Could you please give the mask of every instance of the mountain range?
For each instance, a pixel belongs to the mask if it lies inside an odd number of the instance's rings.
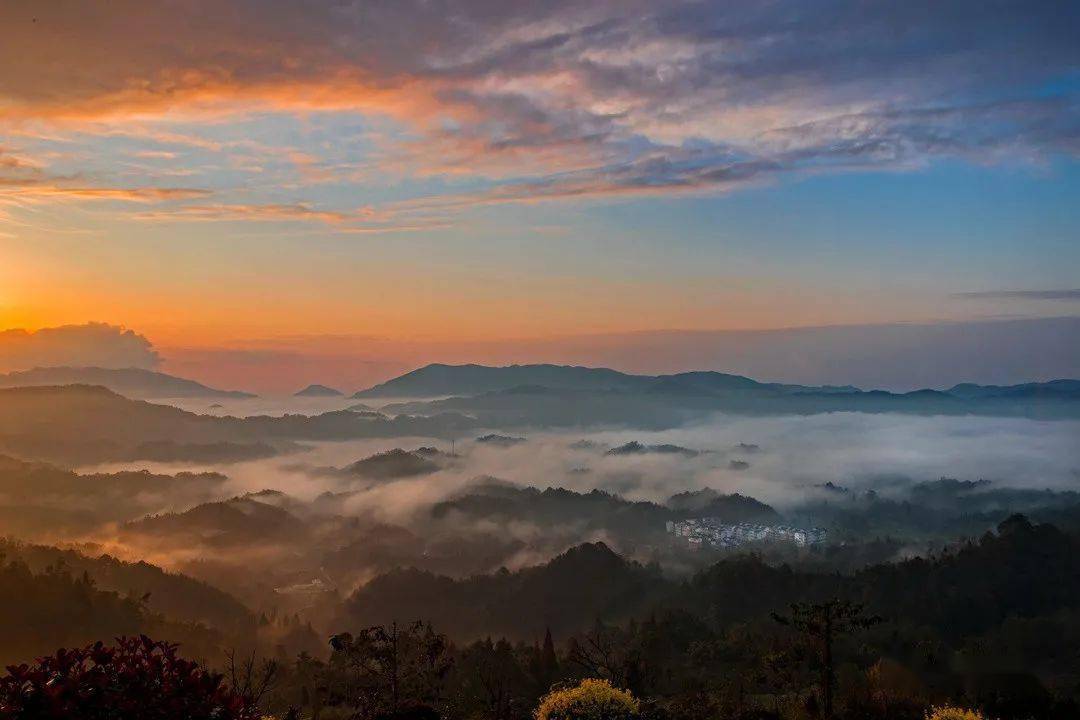
[[[715,372],[691,372],[668,375],[636,375],[603,368],[542,364],[495,367],[472,364],[460,365],[430,364],[421,368],[354,394],[354,399],[377,398],[427,398],[451,395],[471,395],[531,386],[562,390],[614,391],[619,392],[705,392],[763,387],[790,392],[811,391],[827,393],[858,392],[857,388],[849,386],[805,386],[758,382],[746,377]]]
[[[432,398],[500,392],[528,393],[539,388],[561,391],[575,390],[595,392],[702,395],[744,391],[755,392],[763,391],[785,395],[847,395],[870,394],[906,397],[938,393],[960,399],[1021,398],[1080,399],[1080,380],[1063,379],[1003,386],[964,383],[942,390],[923,389],[907,393],[889,393],[877,390],[865,391],[852,385],[826,385],[822,386],[761,382],[744,376],[711,371],[697,371],[657,375],[630,374],[604,368],[539,364],[501,366],[430,364],[352,395],[353,399],[376,398]]]
[[[485,427],[600,425],[634,426],[656,429],[680,425],[703,414],[718,412],[753,415],[800,414],[839,412],[1014,416],[1048,419],[1080,417],[1080,380],[1058,380],[1009,386],[958,385],[946,390],[925,389],[904,393],[861,389],[851,386],[813,386],[760,382],[743,376],[706,371],[661,375],[632,375],[608,369],[547,365],[519,365],[504,367],[429,365],[354,395],[358,398],[385,397],[430,398],[386,405],[381,411],[388,414],[430,415],[451,412],[475,418]]]

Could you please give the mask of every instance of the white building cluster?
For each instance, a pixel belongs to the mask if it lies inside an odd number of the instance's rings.
[[[822,543],[825,539],[826,531],[822,528],[797,528],[785,525],[768,525],[749,523],[724,523],[721,519],[708,517],[666,522],[667,531],[676,538],[685,540],[690,548],[714,547],[729,548],[757,542],[790,542],[801,547]]]

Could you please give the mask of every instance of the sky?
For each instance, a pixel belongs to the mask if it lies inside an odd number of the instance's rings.
[[[174,359],[208,352],[367,342],[482,343],[663,331],[721,331],[1074,316],[1080,308],[1080,4],[1054,1],[681,1],[306,0],[16,1],[0,4],[0,329],[37,329],[99,321],[135,329]]]

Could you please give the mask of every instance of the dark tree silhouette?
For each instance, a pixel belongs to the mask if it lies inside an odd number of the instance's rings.
[[[432,629],[431,625],[419,621],[403,626],[393,623],[387,626],[371,626],[354,635],[345,633],[333,636],[330,641],[333,652],[328,667],[334,686],[341,688],[341,696],[332,699],[335,703],[355,707],[357,717],[368,718],[405,713],[411,716],[423,713],[417,707],[437,704],[441,698],[443,682],[450,669],[447,639]]]
[[[245,698],[253,705],[259,705],[264,697],[271,687],[278,672],[278,663],[274,660],[264,660],[258,664],[254,650],[248,657],[238,659],[234,649],[230,649],[226,654],[226,673],[233,691]]]
[[[454,678],[456,689],[452,704],[462,709],[465,714],[474,714],[492,720],[509,720],[527,715],[532,706],[530,679],[511,644],[505,640],[494,641],[487,639],[474,642],[459,653],[455,665]]]
[[[791,627],[808,638],[810,642],[817,645],[820,654],[823,715],[827,720],[833,718],[833,699],[835,684],[834,657],[834,642],[839,636],[851,634],[882,621],[879,617],[867,615],[862,605],[838,599],[834,599],[824,603],[792,603],[789,615],[771,614],[778,623]]]

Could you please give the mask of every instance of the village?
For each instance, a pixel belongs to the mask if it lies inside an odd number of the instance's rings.
[[[706,517],[672,521],[667,521],[666,526],[667,530],[675,539],[684,541],[690,549],[700,549],[704,547],[729,548],[760,542],[789,542],[801,547],[819,544],[825,541],[826,530],[822,528],[800,528],[784,525],[768,525],[752,523],[726,523],[721,518]]]

